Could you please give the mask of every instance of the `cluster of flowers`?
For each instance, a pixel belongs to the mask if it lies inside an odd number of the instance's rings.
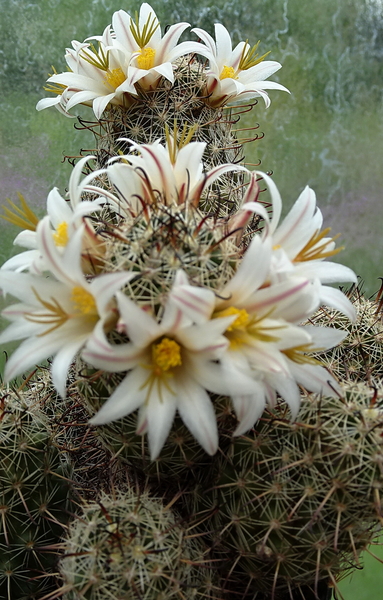
[[[127,373],[90,423],[98,425],[118,419],[138,409],[137,433],[148,433],[152,459],[157,457],[168,435],[176,410],[205,451],[213,455],[218,447],[217,425],[211,394],[230,396],[239,422],[234,435],[241,435],[252,427],[267,404],[274,405],[278,393],[288,404],[294,419],[300,406],[300,384],[309,390],[334,395],[338,383],[309,353],[337,345],[347,333],[333,328],[302,325],[324,303],[355,319],[353,306],[342,292],[325,284],[337,281],[355,281],[355,274],[345,266],[324,261],[336,252],[334,239],[322,227],[322,216],[313,191],[306,187],[286,217],[281,221],[282,198],[270,176],[231,164],[221,165],[206,173],[202,160],[205,143],[192,141],[176,131],[167,137],[167,143],[132,144],[130,154],[112,159],[107,168],[82,176],[82,171],[93,157],[80,159],[71,174],[67,201],[54,189],[48,196],[47,215],[39,221],[25,204],[14,221],[28,226],[14,241],[28,249],[5,263],[0,271],[0,288],[20,300],[2,312],[11,323],[0,336],[0,344],[13,340],[24,340],[7,362],[5,376],[8,381],[45,358],[52,356],[52,380],[59,393],[65,397],[68,371],[76,356],[98,370]],[[200,200],[223,174],[235,170],[245,173],[249,181],[242,205],[234,215],[216,219],[215,230],[222,230],[223,237],[236,239],[237,258],[233,252],[233,270],[224,283],[207,285],[189,274],[186,266],[174,266],[167,292],[159,291],[153,303],[139,301],[128,292],[132,282],[152,276],[150,270],[124,269],[104,249],[118,238],[118,224],[149,223],[153,213],[163,210],[201,229],[209,220],[201,209]],[[256,214],[263,219],[263,229],[255,234],[244,252],[238,244],[249,220]],[[259,200],[258,179],[268,186],[272,213]],[[117,224],[110,239],[105,233],[105,222]]]
[[[189,55],[188,60],[192,60],[191,56],[198,55],[207,59],[209,64],[203,71],[204,83],[201,87],[201,93],[212,107],[217,107],[262,96],[267,106],[271,103],[266,89],[288,90],[280,84],[265,80],[282,67],[279,62],[263,60],[268,55],[258,56],[257,51],[258,44],[252,47],[246,42],[240,42],[233,50],[229,31],[219,23],[215,25],[216,41],[204,30],[197,28],[192,30],[204,43],[189,41],[176,44],[189,24],[184,22],[172,25],[162,37],[159,20],[150,5],[144,3],[134,19],[123,10],[115,11],[111,24],[105,29],[103,35],[90,37],[84,42],[72,41],[73,49],[67,49],[66,60],[69,68],[68,72],[52,74],[45,89],[56,94],[54,98],[42,99],[37,105],[38,110],[54,105],[67,116],[70,109],[79,104],[92,105],[95,116],[99,120],[108,105],[128,106],[139,93],[140,89],[147,90],[154,89],[163,78],[174,84],[174,72],[182,56]]]

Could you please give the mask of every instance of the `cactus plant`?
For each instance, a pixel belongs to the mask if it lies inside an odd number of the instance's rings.
[[[357,281],[350,268],[322,261],[339,252],[323,225],[314,192],[307,186],[282,222],[282,197],[268,173],[248,170],[242,162],[245,139],[237,138],[236,121],[261,98],[269,105],[268,89],[287,90],[281,84],[265,80],[281,67],[244,41],[233,48],[228,30],[216,23],[215,39],[202,29],[193,30],[200,41],[176,43],[189,24],[174,24],[163,34],[154,10],[145,3],[135,17],[118,10],[103,34],[82,43],[74,40],[66,55],[69,71],[49,77],[49,88],[56,96],[39,102],[38,109],[54,106],[67,115],[79,103],[92,108],[96,121],[80,119],[80,126],[92,130],[96,141],[95,155],[79,156],[69,181],[67,201],[54,189],[48,196],[46,216],[39,221],[22,198],[22,208],[7,209],[8,221],[27,227],[15,240],[29,250],[9,260],[0,271],[0,288],[21,300],[2,313],[11,321],[0,341],[24,340],[6,364],[5,377],[9,381],[39,361],[53,356],[50,367],[38,370],[3,412],[3,502],[2,509],[4,557],[0,585],[8,596],[46,593],[44,599],[83,600],[159,600],[178,599],[269,600],[323,599],[345,571],[359,564],[361,552],[374,537],[381,519],[382,450],[381,375],[379,368],[381,324],[374,314],[376,306],[355,292],[350,301],[343,292],[324,285],[329,281]],[[60,522],[54,510],[67,500],[67,478],[56,474],[70,463],[72,471],[72,495],[78,510],[61,545],[56,545]],[[56,558],[37,551],[63,549],[60,567],[62,583],[44,587]],[[28,514],[27,526],[20,528],[22,510]],[[342,389],[337,379],[355,383]]]

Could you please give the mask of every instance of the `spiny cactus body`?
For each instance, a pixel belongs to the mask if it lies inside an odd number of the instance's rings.
[[[123,220],[117,225],[104,225],[103,237],[105,241],[104,262],[115,271],[137,271],[137,277],[127,284],[127,293],[138,302],[144,305],[156,306],[168,294],[178,269],[185,269],[192,280],[204,286],[219,289],[228,281],[233,274],[242,254],[231,238],[227,239],[228,225],[226,220],[220,220],[213,217],[208,219],[202,211],[191,207],[168,207],[159,203],[156,208],[148,217],[141,214],[132,221]]]
[[[34,402],[32,388],[24,391],[3,390],[0,413],[0,512],[1,516],[0,549],[0,596],[7,600],[36,598],[45,591],[49,590],[57,560],[57,549],[68,515],[69,480],[70,470],[63,456],[53,444],[46,419]]]
[[[204,555],[202,543],[187,533],[169,507],[165,507],[159,498],[150,498],[147,492],[136,493],[132,486],[128,491],[111,496],[102,495],[97,503],[83,504],[81,512],[71,525],[65,545],[65,555],[60,564],[65,600],[104,600],[107,596],[119,600],[156,600],[213,598],[214,588],[212,572]]]
[[[174,71],[174,85],[163,79],[155,89],[149,90],[137,87],[137,97],[132,97],[127,107],[110,106],[99,122],[92,123],[82,121],[83,125],[92,129],[96,137],[100,166],[104,165],[107,160],[119,153],[126,153],[130,139],[139,144],[153,142],[158,139],[164,139],[165,125],[171,128],[175,122],[195,128],[195,140],[207,143],[204,160],[209,169],[217,165],[228,162],[240,162],[243,158],[243,144],[245,140],[238,140],[234,126],[238,120],[238,116],[245,108],[234,109],[232,116],[230,109],[214,108],[210,106],[204,93],[203,64],[195,58],[185,57],[178,61]],[[253,133],[252,139],[258,139],[256,132],[259,126],[255,123],[251,129]],[[253,99],[253,106],[258,102]]]
[[[379,385],[383,375],[382,367],[383,361],[383,326],[381,308],[378,300],[374,298],[366,298],[358,286],[350,290],[349,295],[357,314],[356,322],[351,322],[338,312],[323,306],[310,320],[313,324],[328,324],[347,331],[348,335],[342,343],[326,352],[318,354],[318,359],[329,368],[339,380],[344,381],[356,382],[365,380],[372,385]]]
[[[345,389],[343,398],[333,399],[312,395],[304,398],[297,422],[292,423],[282,404],[264,415],[252,433],[232,441],[229,450],[215,461],[218,473],[209,490],[203,489],[191,495],[193,510],[199,509],[205,517],[210,513],[214,525],[211,539],[216,557],[225,560],[226,586],[228,597],[241,589],[245,599],[259,598],[284,599],[298,589],[310,589],[313,596],[324,583],[334,585],[341,572],[360,564],[360,554],[378,534],[377,524],[382,519],[383,413],[380,404],[375,404],[374,392],[363,385],[355,385]]]

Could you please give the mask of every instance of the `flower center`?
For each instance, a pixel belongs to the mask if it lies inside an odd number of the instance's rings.
[[[231,306],[215,314],[214,316],[219,318],[231,316],[236,316],[236,319],[226,328],[225,334],[229,341],[231,350],[236,350],[240,348],[245,341],[247,334],[247,328],[251,321],[250,315],[248,313],[245,309],[239,309],[233,306]]]
[[[140,49],[139,54],[137,58],[137,64],[140,69],[147,70],[151,69],[154,65],[156,52],[154,48],[148,47]]]
[[[214,314],[215,319],[234,315],[238,316],[227,328],[225,332],[225,337],[230,341],[230,350],[238,350],[244,345],[252,345],[256,342],[262,342],[273,343],[280,339],[274,334],[274,330],[283,328],[283,325],[270,321],[267,317],[267,315],[257,318],[256,315],[250,315],[245,309],[241,309],[231,306],[224,310],[218,312]]]
[[[60,246],[65,247],[67,244],[69,240],[68,231],[68,225],[66,221],[62,222],[57,226],[56,230],[53,234],[53,239],[56,246]]]
[[[181,348],[178,343],[171,339],[164,337],[160,342],[152,345],[152,357],[154,365],[154,368],[159,375],[174,367],[180,366],[182,363],[181,352]]]
[[[248,312],[244,309],[239,309],[232,306],[224,310],[219,312],[216,316],[221,317],[225,317],[235,315],[238,317],[227,327],[226,331],[230,332],[236,329],[244,329],[248,325],[250,318]]]
[[[77,310],[82,314],[91,314],[93,315],[98,314],[94,297],[87,291],[83,287],[79,286],[75,286],[72,290],[71,298]]]
[[[126,80],[126,77],[124,73],[120,67],[118,67],[118,68],[110,70],[107,71],[105,77],[105,83],[109,85],[115,90]]]
[[[226,79],[227,78],[231,78],[235,79],[235,71],[233,67],[225,65],[222,70],[220,76],[220,80]]]
[[[171,339],[165,337],[160,341],[153,344],[151,348],[152,352],[152,361],[150,365],[146,364],[142,365],[145,369],[151,370],[149,376],[140,389],[147,389],[147,393],[145,403],[148,404],[154,387],[155,388],[162,403],[163,399],[162,392],[164,386],[173,396],[175,393],[171,386],[169,380],[173,377],[172,368],[182,366],[181,347],[178,343]]]

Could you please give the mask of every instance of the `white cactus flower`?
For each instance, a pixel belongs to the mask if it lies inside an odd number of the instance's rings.
[[[137,434],[148,432],[150,450],[152,459],[157,457],[167,437],[177,409],[185,424],[207,453],[214,454],[218,446],[218,434],[215,414],[208,392],[227,393],[236,391],[249,392],[252,382],[231,370],[224,371],[218,362],[229,344],[223,333],[233,320],[232,316],[195,325],[173,302],[173,295],[180,285],[188,282],[183,272],[179,272],[164,309],[163,317],[159,322],[122,293],[117,294],[120,315],[129,339],[129,343],[112,346],[107,340],[101,327],[97,327],[82,354],[84,360],[98,368],[111,372],[128,371],[126,376],[97,414],[89,422],[95,425],[103,424],[121,418],[139,408]],[[201,308],[198,299],[193,308],[196,312]],[[214,293],[207,290],[213,303]]]
[[[49,217],[45,217],[37,227],[37,246],[51,274],[48,278],[25,273],[18,273],[4,270],[0,270],[0,289],[19,299],[21,303],[8,306],[2,313],[11,323],[0,336],[0,344],[26,338],[8,360],[5,369],[5,379],[8,381],[46,358],[55,355],[52,364],[52,380],[58,392],[65,397],[67,374],[70,364],[79,350],[87,341],[97,323],[107,327],[112,326],[118,317],[116,308],[112,301],[113,295],[136,274],[124,272],[109,273],[96,277],[89,283],[81,271],[81,253],[84,225],[78,228],[62,254],[58,249],[52,237]]]
[[[335,237],[326,237],[331,228],[322,230],[323,216],[316,204],[315,192],[307,185],[283,221],[280,224],[281,204],[281,198],[274,185],[270,190],[273,206],[273,215],[268,228],[268,233],[272,238],[273,251],[271,273],[271,281],[278,281],[290,275],[305,277],[311,281],[316,280],[320,281],[319,295],[321,304],[327,305],[340,311],[353,321],[356,317],[355,309],[344,293],[337,289],[323,284],[339,282],[357,282],[357,278],[354,272],[349,267],[339,264],[326,261],[326,259],[338,253],[341,249],[335,249]]]
[[[250,429],[261,415],[266,402],[273,403],[277,391],[290,406],[293,418],[297,415],[300,402],[300,393],[297,383],[305,382],[307,389],[332,394],[338,385],[333,377],[313,360],[309,353],[318,350],[318,340],[322,349],[331,347],[344,339],[346,332],[323,328],[306,328],[298,324],[313,314],[319,303],[319,281],[311,282],[305,277],[293,275],[273,284],[268,283],[272,257],[271,236],[263,238],[258,235],[253,239],[232,279],[212,298],[209,291],[196,286],[182,285],[174,291],[173,300],[189,317],[192,321],[201,325],[209,323],[211,319],[233,317],[233,321],[229,324],[224,333],[229,345],[219,360],[225,371],[238,373],[247,381],[253,379],[252,391],[246,395],[238,391],[231,395],[239,423],[235,433],[239,435]]]
[[[262,97],[267,108],[270,104],[270,98],[265,90],[274,89],[289,92],[284,86],[275,82],[266,81],[271,75],[281,68],[281,64],[275,61],[264,61],[266,55],[259,57],[256,52],[259,42],[253,48],[246,42],[240,42],[233,50],[230,35],[227,29],[222,24],[215,24],[215,31],[216,41],[204,29],[196,28],[192,30],[205,44],[208,52],[204,54],[209,60],[209,69],[206,73],[207,82],[206,87],[208,103],[214,107],[233,104],[249,100],[258,97]]]
[[[107,191],[91,184],[96,175],[92,173],[81,180],[81,173],[86,163],[96,157],[89,155],[79,160],[71,173],[69,183],[68,202],[61,196],[57,188],[52,189],[47,198],[47,214],[49,218],[53,240],[59,251],[63,252],[74,232],[82,225],[84,226],[82,254],[92,253],[97,243],[93,227],[89,219],[82,218],[100,211],[102,204],[109,202]],[[9,259],[2,265],[1,269],[19,271],[27,270],[35,274],[41,274],[47,267],[42,254],[38,248],[36,231],[39,220],[24,202],[24,221],[28,218],[27,229],[20,232],[14,240],[14,244],[29,249],[25,252],[22,252]],[[14,213],[8,210],[8,220],[16,224],[22,224],[17,214],[22,212],[14,206]],[[96,195],[94,201],[82,200],[83,192],[91,192]]]
[[[109,25],[101,36],[96,36],[87,39],[95,39],[98,43],[98,49],[90,42],[81,43],[76,40],[72,41],[72,48],[67,50],[65,58],[70,71],[62,73],[56,73],[49,77],[47,90],[56,93],[56,98],[44,98],[37,103],[37,111],[54,105],[67,115],[70,116],[68,112],[71,108],[79,104],[92,106],[96,118],[100,119],[104,111],[110,103],[124,106],[129,100],[129,94],[136,94],[135,87],[128,77],[128,69],[131,56],[117,46]]]
[[[174,137],[168,134],[165,147],[159,139],[151,144],[137,144],[130,140],[132,153],[112,159],[107,169],[108,176],[118,191],[119,199],[114,204],[128,207],[135,214],[142,210],[142,201],[149,205],[158,200],[166,205],[180,205],[187,201],[197,207],[201,196],[205,189],[225,173],[239,171],[248,172],[245,167],[231,163],[219,165],[205,173],[202,158],[207,143],[201,142],[190,142],[186,136],[184,143],[178,144]],[[136,174],[132,175],[132,166]]]
[[[129,65],[129,83],[134,84],[139,83],[140,87],[147,89],[154,88],[162,77],[174,84],[174,65],[176,60],[184,55],[199,52],[205,53],[204,45],[191,41],[187,41],[177,45],[179,39],[185,29],[189,27],[189,23],[183,22],[172,25],[162,37],[160,24],[154,11],[148,3],[142,3],[139,14],[133,19],[129,14],[122,10],[115,12],[112,21],[113,28],[116,35],[116,42],[132,56]]]

